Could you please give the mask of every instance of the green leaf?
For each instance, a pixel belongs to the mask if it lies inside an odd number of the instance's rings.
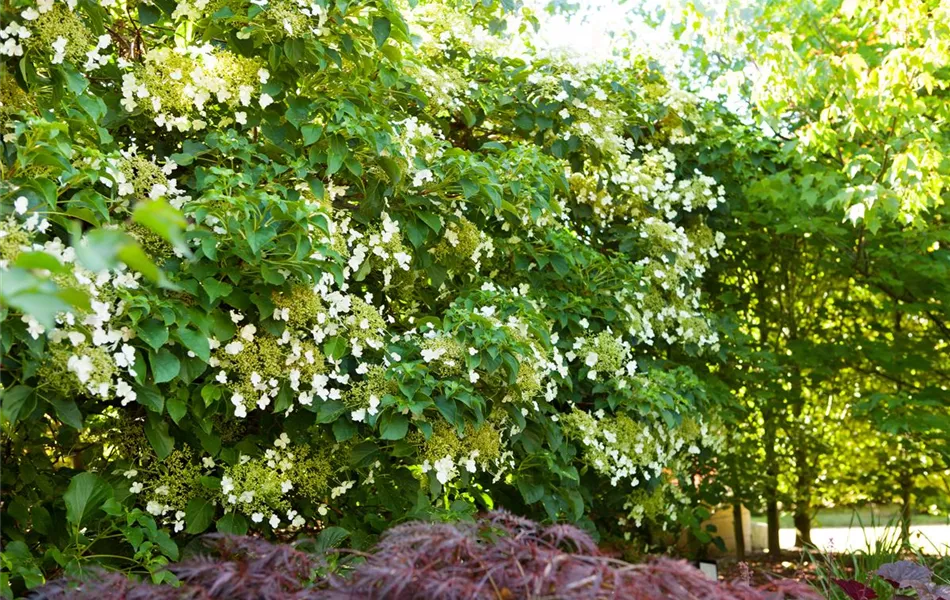
[[[167,328],[162,322],[155,319],[149,319],[139,325],[137,330],[139,338],[146,342],[152,349],[157,350],[163,346],[168,339],[169,333]]]
[[[527,504],[532,504],[540,500],[544,495],[544,486],[538,483],[521,478],[519,478],[517,482],[517,486]]]
[[[379,157],[377,160],[387,175],[390,180],[394,185],[399,183],[402,178],[402,170],[397,161],[389,157]]]
[[[370,458],[375,456],[380,450],[373,441],[365,441],[352,447],[350,451],[349,463],[353,466],[367,466],[371,462]]]
[[[177,425],[187,412],[187,404],[183,401],[177,398],[169,398],[166,404],[166,408],[173,421],[174,421]]]
[[[285,39],[283,48],[284,54],[287,58],[290,64],[296,64],[304,58],[304,52],[305,50],[304,39],[289,37]]]
[[[208,278],[203,280],[201,284],[212,302],[221,297],[225,297],[231,294],[234,288],[229,284],[225,282],[216,280],[212,278]]]
[[[352,438],[358,432],[358,427],[355,422],[348,418],[340,418],[333,422],[331,429],[337,442],[343,442]]]
[[[423,220],[433,232],[438,233],[442,228],[442,223],[439,216],[425,211],[418,211],[417,214],[421,220]]]
[[[56,273],[68,272],[69,269],[53,256],[45,252],[37,251],[31,252],[23,252],[18,255],[14,265],[21,268],[28,269],[44,269]]]
[[[189,502],[186,508],[185,513],[186,533],[191,534],[198,534],[204,532],[212,523],[215,511],[214,503],[201,498],[193,498]]]
[[[275,268],[265,263],[261,264],[261,275],[266,282],[275,285],[282,285],[286,280],[285,276],[282,274]]]
[[[132,215],[133,221],[142,225],[160,236],[186,256],[191,257],[191,251],[185,240],[184,232],[187,225],[187,221],[182,213],[162,199],[138,203]]]
[[[327,176],[334,174],[339,170],[348,154],[348,149],[345,140],[339,136],[335,136],[331,138],[328,158],[327,171]]]
[[[136,401],[154,413],[161,414],[164,408],[164,397],[158,389],[153,385],[149,384],[144,386],[136,386]]]
[[[386,17],[374,17],[372,25],[372,31],[378,48],[381,48],[389,37],[391,30],[391,23]]]
[[[409,420],[404,414],[388,411],[381,416],[379,421],[380,437],[385,440],[399,440],[404,438],[408,431]]]
[[[248,531],[248,525],[246,520],[242,515],[235,513],[231,513],[225,515],[216,522],[217,531],[220,533],[235,535],[246,535]]]
[[[160,460],[164,460],[174,449],[174,439],[168,434],[168,424],[160,416],[150,412],[146,421],[145,428],[145,434],[155,452]]]
[[[327,339],[323,346],[324,354],[329,357],[335,360],[339,360],[346,354],[347,348],[346,340],[341,336],[334,336]]]
[[[56,413],[58,419],[67,425],[77,430],[81,430],[83,427],[82,415],[74,399],[55,399],[51,398],[49,401]]]
[[[78,474],[72,478],[63,498],[66,506],[66,518],[68,522],[78,529],[86,519],[99,509],[102,505],[113,493],[112,488],[96,474],[87,471]]]
[[[210,359],[210,345],[207,337],[199,331],[194,330],[181,326],[178,330],[178,335],[184,346],[189,350],[195,354],[198,358],[207,363]]]
[[[149,26],[159,21],[161,17],[161,11],[156,7],[142,2],[138,4],[138,11],[139,23],[144,26]]]
[[[140,246],[136,243],[133,244],[128,244],[119,248],[116,254],[117,258],[134,270],[139,272],[148,279],[159,284],[164,281],[160,270]]]
[[[320,139],[322,135],[323,129],[322,127],[317,125],[308,124],[301,127],[301,132],[304,146],[310,146]]]
[[[33,387],[24,385],[18,385],[4,390],[0,390],[0,416],[11,425],[16,423],[21,412],[31,404],[27,401],[31,399],[35,407],[35,398],[32,398]]]
[[[323,529],[318,536],[315,545],[315,549],[318,553],[322,553],[333,548],[339,547],[342,542],[350,536],[350,532],[342,527],[334,526]]]
[[[84,75],[69,66],[64,64],[62,67],[62,71],[65,76],[67,87],[73,94],[78,95],[84,92],[88,86],[88,81]]]
[[[172,380],[179,374],[181,365],[179,358],[166,348],[162,348],[156,353],[149,353],[150,362],[152,371],[154,383],[164,383]]]

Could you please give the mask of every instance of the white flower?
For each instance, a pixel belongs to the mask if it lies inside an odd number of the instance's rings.
[[[65,49],[68,41],[65,37],[60,36],[52,43],[52,47],[55,52],[50,64],[61,64],[65,57]]]
[[[475,371],[474,370],[469,372],[469,379],[471,383],[475,383],[480,379],[480,375]]]
[[[144,485],[140,482],[133,482],[129,489],[129,491],[133,494],[138,494],[142,492]]]
[[[27,325],[27,332],[34,340],[36,339],[45,332],[45,327],[40,324],[36,319],[29,315],[22,315],[20,320]]]
[[[131,369],[134,365],[136,361],[134,348],[128,344],[123,344],[119,352],[115,353],[113,357],[117,366]]]
[[[276,514],[272,514],[269,520],[269,523],[272,528],[276,528],[280,523],[280,519],[279,518]]]
[[[222,492],[226,494],[233,491],[234,487],[232,478],[228,476],[223,476],[221,482]]]
[[[244,403],[244,397],[239,393],[234,393],[231,398],[231,402],[235,407],[235,416],[239,418],[243,418],[247,416],[246,407]]]
[[[168,187],[162,184],[154,184],[150,190],[148,195],[151,200],[156,200],[168,194]]]
[[[269,94],[263,93],[260,98],[260,105],[262,109],[267,109],[265,108],[274,102],[274,100]]]
[[[426,362],[430,362],[439,358],[448,351],[444,348],[437,348],[435,349],[423,349],[421,353],[422,357]]]
[[[263,514],[259,513],[260,512],[256,512],[251,515],[251,520],[255,523],[261,523],[263,520]]]
[[[369,407],[367,411],[369,415],[374,415],[378,413],[378,407],[380,404],[380,399],[375,395],[371,395],[369,401]]]
[[[15,212],[18,214],[24,214],[28,209],[28,199],[24,196],[20,196],[15,200],[14,204]]]
[[[146,511],[155,516],[162,514],[163,510],[162,505],[157,502],[153,501],[149,501],[146,507]]]
[[[351,412],[351,419],[356,422],[364,422],[366,414],[366,409],[361,408]]]
[[[137,399],[137,394],[127,382],[123,380],[119,380],[116,386],[116,395],[122,399],[121,401],[122,407]]]
[[[585,358],[585,364],[589,367],[594,367],[597,363],[599,359],[599,355],[596,352],[590,351]]]
[[[248,324],[241,329],[240,333],[240,337],[246,341],[250,342],[254,340],[254,336],[257,330],[256,326],[252,324]]]
[[[445,484],[452,479],[453,479],[456,473],[453,459],[449,455],[437,460],[433,466],[436,472],[436,478],[440,483]]]
[[[282,493],[286,494],[288,492],[293,489],[293,484],[290,480],[286,480],[281,482],[281,489]]]
[[[225,352],[230,355],[236,355],[240,353],[244,348],[243,343],[239,341],[233,341],[225,346]]]
[[[88,381],[94,368],[91,358],[86,355],[81,356],[71,355],[67,362],[67,369],[72,372],[75,373],[80,382],[84,384]]]
[[[39,17],[39,13],[34,8],[30,7],[20,13],[21,18],[27,21],[31,21],[35,20]]]
[[[258,72],[259,79],[262,85],[268,82],[270,76],[269,72],[265,69],[261,68]]]

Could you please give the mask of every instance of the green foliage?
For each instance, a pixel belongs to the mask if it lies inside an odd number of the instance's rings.
[[[17,590],[33,586],[52,570],[80,571],[95,562],[160,578],[159,567],[195,534],[208,530],[281,536],[345,530],[352,546],[364,546],[389,524],[416,517],[458,519],[495,505],[542,518],[643,532],[641,499],[673,498],[677,505],[650,514],[658,523],[692,517],[689,477],[719,439],[713,405],[683,361],[719,345],[702,306],[699,281],[724,241],[705,224],[726,193],[703,169],[699,138],[711,133],[701,104],[669,88],[655,66],[644,60],[586,66],[524,50],[523,32],[504,33],[505,9],[494,3],[424,3],[410,10],[387,0],[313,3],[185,0],[177,3],[4,3],[3,94],[22,99],[2,109],[2,387],[4,559]],[[571,414],[622,424],[622,444],[570,434],[561,418]],[[642,461],[630,436],[649,431]],[[615,469],[596,464],[602,453],[615,461]]]
[[[901,502],[910,510],[946,511],[948,494],[945,474],[950,454],[945,433],[950,426],[947,347],[950,342],[947,166],[950,144],[946,126],[949,52],[945,3],[817,0],[806,2],[728,3],[715,15],[688,10],[680,36],[705,76],[703,83],[734,81],[732,103],[743,105],[762,129],[736,123],[722,132],[724,142],[710,173],[755,173],[754,177],[724,181],[732,198],[730,219],[717,225],[731,240],[716,268],[715,304],[727,326],[723,347],[731,360],[713,369],[720,393],[739,399],[733,416],[754,426],[734,433],[723,474],[735,496],[749,505],[792,503],[803,535],[818,503]]]

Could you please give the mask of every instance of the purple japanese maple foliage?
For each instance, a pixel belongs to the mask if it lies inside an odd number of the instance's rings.
[[[326,561],[289,545],[277,545],[250,537],[206,536],[207,553],[169,567],[183,584],[177,588],[133,581],[121,574],[98,572],[84,580],[57,580],[34,593],[35,600],[375,600],[554,600],[669,600],[816,600],[820,598],[810,587],[798,581],[778,580],[757,588],[743,582],[713,582],[686,562],[661,557],[644,564],[630,564],[601,554],[591,536],[570,524],[546,526],[503,512],[494,512],[475,522],[454,524],[412,523],[395,527],[385,534],[371,554],[353,553],[366,559],[345,576],[317,577]]]

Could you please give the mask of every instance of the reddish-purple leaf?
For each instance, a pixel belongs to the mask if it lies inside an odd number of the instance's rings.
[[[836,584],[853,600],[873,600],[878,598],[878,594],[871,588],[860,582],[853,580],[831,579]]]
[[[909,561],[898,561],[898,562],[883,564],[875,573],[884,579],[894,587],[898,589],[900,588],[911,587],[916,583],[928,583],[931,581],[932,573],[930,569],[925,566]]]

